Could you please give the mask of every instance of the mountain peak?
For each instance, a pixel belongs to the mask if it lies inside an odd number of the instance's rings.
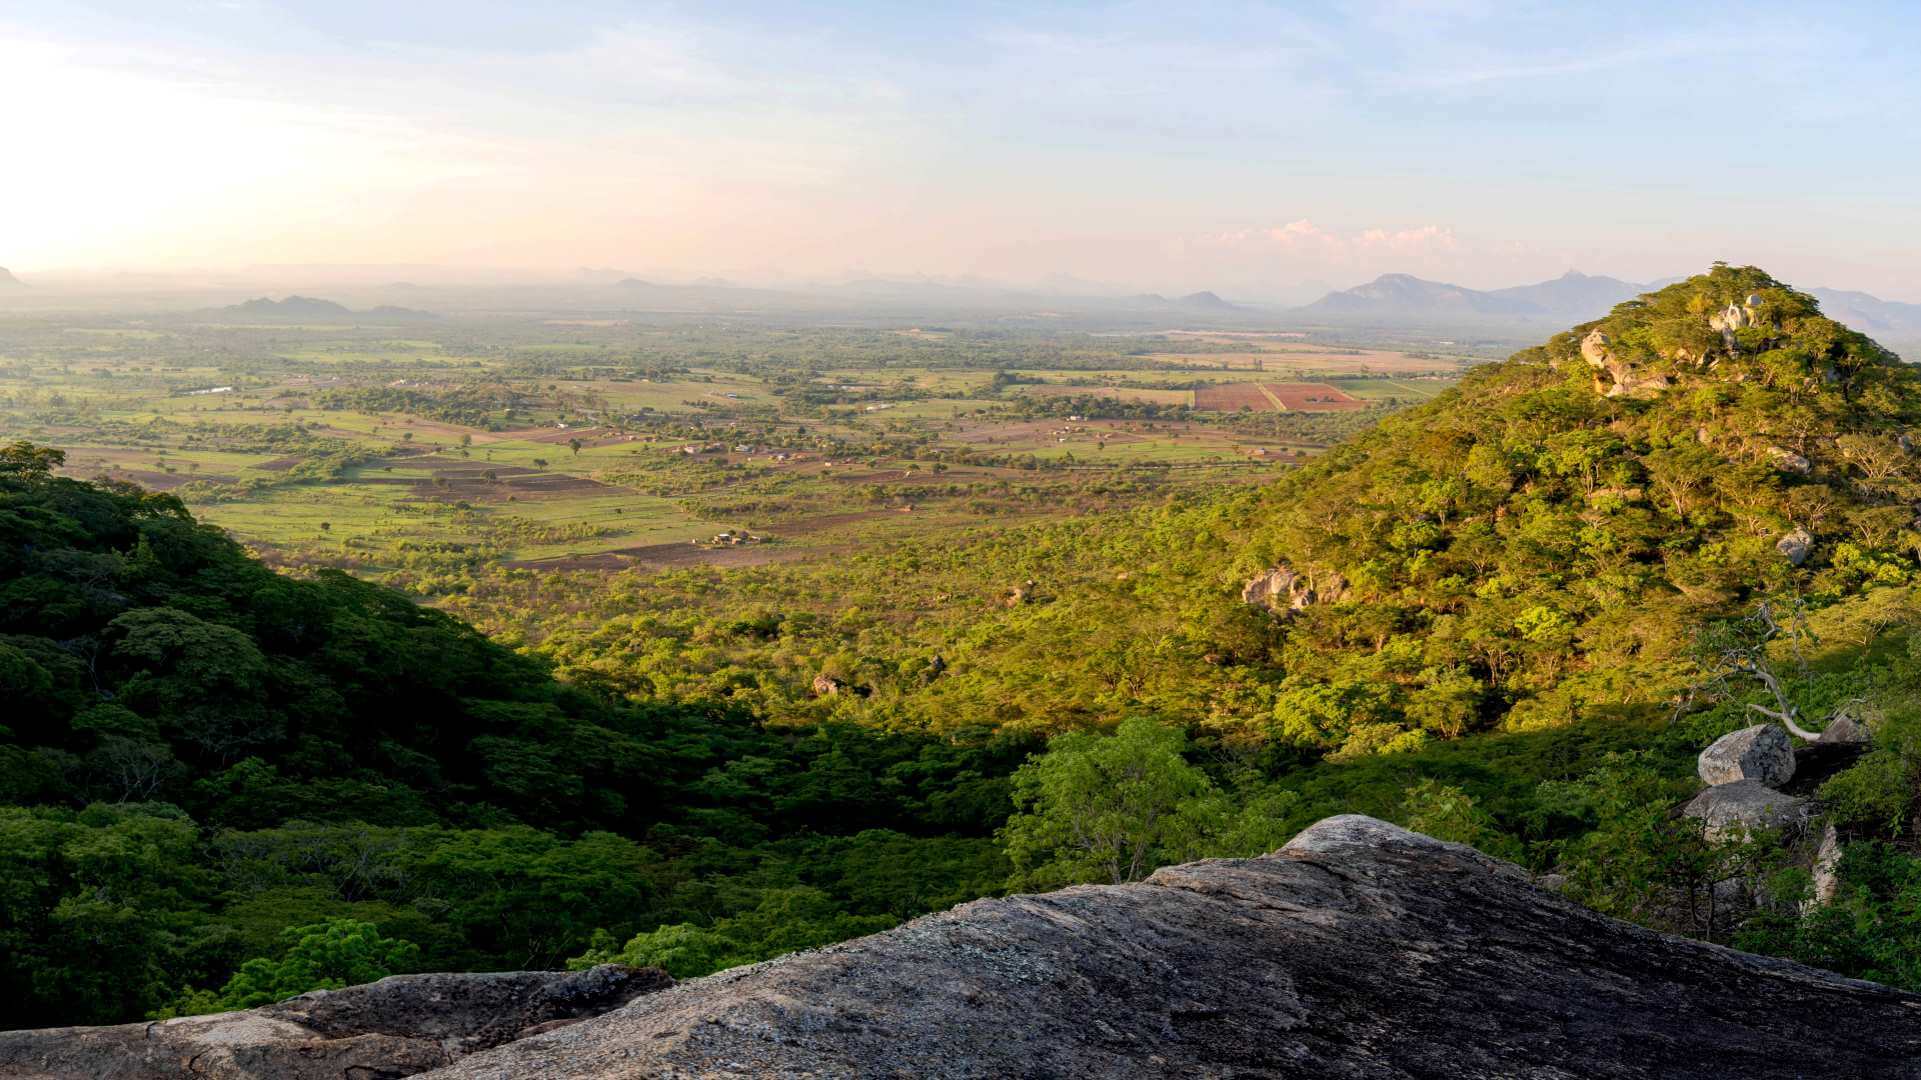
[[[1551,363],[1572,367],[1577,360],[1593,370],[1595,389],[1609,397],[1650,398],[1673,386],[1705,378],[1723,382],[1781,381],[1793,362],[1800,366],[1800,376],[1817,385],[1845,385],[1869,367],[1895,359],[1869,338],[1823,315],[1815,297],[1796,291],[1755,267],[1717,266],[1713,270],[1645,295],[1636,304],[1619,307],[1609,315],[1559,334],[1545,347]]]
[[[0,267],[0,289],[23,289],[27,286],[4,267]]]
[[[1231,310],[1236,309],[1237,305],[1227,302],[1212,291],[1203,290],[1180,297],[1179,303],[1190,307],[1213,310]]]

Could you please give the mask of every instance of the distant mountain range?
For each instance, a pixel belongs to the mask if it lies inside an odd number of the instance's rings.
[[[1921,304],[1883,300],[1862,292],[1820,288],[1810,292],[1820,302],[1824,315],[1872,336],[1921,337]]]
[[[28,287],[4,267],[0,267],[0,290],[7,290],[24,289]]]
[[[1203,290],[1173,299],[1157,294],[1140,294],[1132,298],[1136,302],[1143,305],[1159,305],[1176,306],[1199,311],[1227,312],[1242,310],[1241,306],[1228,302],[1212,291]]]
[[[1614,305],[1658,287],[1660,283],[1636,284],[1605,276],[1591,276],[1571,271],[1561,277],[1541,283],[1486,291],[1417,278],[1406,274],[1388,274],[1355,288],[1334,292],[1298,310],[1303,314],[1387,321],[1457,318],[1541,319],[1564,322],[1591,319],[1607,314]]]
[[[1638,283],[1571,271],[1556,279],[1535,284],[1491,290],[1477,290],[1402,274],[1388,274],[1355,288],[1332,292],[1317,301],[1296,310],[1299,315],[1345,322],[1404,323],[1463,321],[1526,321],[1581,322],[1607,315],[1615,305],[1672,283],[1675,279]],[[1887,301],[1862,292],[1818,288],[1810,291],[1827,316],[1866,333],[1896,338],[1921,336],[1921,304]]]
[[[362,317],[385,320],[407,321],[435,319],[439,317],[434,313],[389,305],[383,305],[358,313],[336,302],[319,298],[291,295],[279,301],[264,297],[253,299],[220,309],[221,313],[279,321],[339,321]]]

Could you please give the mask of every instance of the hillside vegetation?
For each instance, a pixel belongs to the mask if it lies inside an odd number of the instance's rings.
[[[556,967],[605,932],[621,936],[682,923],[719,928],[716,962],[742,962],[867,931],[996,888],[1008,871],[989,833],[1005,814],[1008,772],[1024,748],[991,739],[966,746],[821,728],[766,733],[751,716],[712,707],[619,707],[551,679],[539,661],[505,650],[452,618],[336,572],[301,580],[273,573],[165,495],[57,478],[58,452],[17,444],[0,451],[0,752],[0,980],[14,1026],[116,1021],[164,1010],[228,1007],[374,974],[365,958],[421,970]]]
[[[505,574],[481,579],[451,607],[552,657],[565,675],[641,698],[733,699],[780,719],[842,718],[890,729],[957,731],[980,725],[1046,733],[1110,726],[1132,712],[1196,728],[1209,744],[1343,760],[1489,729],[1540,730],[1603,714],[1651,717],[1690,679],[1693,630],[1764,595],[1795,595],[1814,605],[1913,575],[1921,537],[1914,525],[1921,467],[1904,434],[1921,416],[1916,376],[1872,341],[1820,315],[1814,301],[1756,270],[1715,267],[1470,375],[1432,402],[1405,410],[1264,489],[1170,496],[1162,505],[966,539],[938,538],[834,562],[740,570],[582,576]],[[1278,612],[1238,602],[1245,581],[1283,567],[1315,601]],[[1636,396],[1608,396],[1614,377],[1584,360],[1580,343],[1598,329]],[[1752,322],[1724,336],[1709,321],[1753,297]],[[823,673],[855,691],[821,697],[812,684]],[[1806,539],[1798,567],[1781,545],[1799,529]],[[518,613],[538,608],[551,613],[533,629]]]
[[[1912,825],[1921,753],[1914,640],[1920,466],[1906,433],[1921,413],[1915,377],[1891,355],[1758,270],[1717,267],[1514,356],[1265,487],[1180,492],[1130,511],[917,539],[815,562],[646,573],[477,571],[447,607],[503,639],[336,571],[276,574],[167,495],[58,477],[59,452],[18,442],[0,452],[0,867],[0,979],[20,1025],[105,1021],[234,1007],[393,970],[526,968],[617,959],[691,976],[871,931],[974,896],[1083,881],[1131,881],[1170,861],[1260,853],[1328,813],[1367,812],[1565,874],[1571,894],[1601,911],[1917,986],[1911,911],[1921,899]],[[1765,601],[1802,616],[1775,648],[1787,693],[1813,718],[1848,700],[1873,718],[1877,747],[1820,789],[1848,842],[1837,903],[1803,915],[1792,861],[1771,842],[1717,848],[1671,810],[1693,791],[1693,753],[1749,719],[1742,685],[1703,687],[1696,642]],[[1715,908],[1713,884],[1736,872],[1782,879],[1769,901],[1734,915]]]

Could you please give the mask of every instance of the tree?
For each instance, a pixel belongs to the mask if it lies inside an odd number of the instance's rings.
[[[1076,733],[1055,738],[1045,753],[1032,758],[1015,773],[1013,799],[1017,810],[1000,833],[1015,869],[1012,884],[1026,889],[1100,880],[1116,884],[1140,879],[1158,866],[1192,856],[1225,809],[1207,775],[1183,759],[1186,734],[1150,717],[1131,717],[1111,735]]]
[[[420,952],[414,943],[385,937],[373,924],[349,918],[334,918],[320,923],[289,928],[281,933],[284,949],[277,957],[260,957],[246,961],[218,993],[187,991],[168,1012],[174,1015],[245,1009],[273,1003],[314,990],[335,989],[371,982],[411,968]]]
[[[583,445],[581,441],[577,436],[569,439],[568,444],[573,454],[577,457],[581,450]]]
[[[1748,617],[1721,621],[1703,628],[1695,644],[1695,659],[1704,675],[1677,704],[1677,716],[1705,689],[1724,693],[1735,680],[1751,680],[1761,685],[1772,699],[1773,708],[1760,703],[1748,703],[1746,708],[1781,724],[1790,734],[1812,743],[1821,734],[1801,727],[1799,706],[1789,694],[1780,676],[1776,673],[1769,656],[1769,644],[1780,638],[1797,644],[1808,635],[1800,605],[1795,605],[1784,626],[1768,600],[1758,602]]]
[[[0,474],[11,474],[24,479],[46,478],[53,470],[65,463],[65,453],[55,448],[38,446],[23,440],[17,440],[0,449]]]

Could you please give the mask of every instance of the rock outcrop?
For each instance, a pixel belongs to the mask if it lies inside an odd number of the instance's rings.
[[[1823,728],[1816,741],[1817,745],[1830,745],[1865,746],[1872,742],[1871,734],[1865,724],[1845,709],[1834,714]]]
[[[979,901],[868,938],[687,982],[606,1015],[466,1058],[428,1075],[443,1080],[694,1077],[1584,1077],[1921,1077],[1921,996],[1652,932],[1589,912],[1532,884],[1520,868],[1368,818],[1348,815],[1319,822],[1278,853],[1250,860],[1216,860],[1163,869],[1142,883]]]
[[[1685,815],[1702,820],[1706,837],[1711,840],[1739,840],[1765,829],[1797,829],[1806,824],[1811,812],[1808,801],[1773,789],[1755,780],[1745,779],[1711,786],[1701,792],[1682,809]]]
[[[1812,893],[1805,905],[1810,908],[1824,906],[1834,901],[1838,895],[1840,886],[1839,871],[1842,849],[1839,833],[1835,825],[1829,822],[1824,828],[1811,867]]]
[[[1785,448],[1777,447],[1768,447],[1766,453],[1774,467],[1784,472],[1796,475],[1808,475],[1812,469],[1812,464],[1808,458]]]
[[[659,970],[606,965],[579,973],[543,972],[403,975],[337,991],[319,991],[253,1010],[121,1026],[0,1032],[0,1077],[51,1080],[112,1077],[116,1080],[171,1080],[190,1077],[220,1080],[391,1080],[446,1066],[467,1055],[611,1010],[673,982]]]
[[[1594,382],[1596,391],[1608,397],[1621,397],[1637,399],[1657,396],[1671,385],[1671,379],[1664,373],[1646,371],[1613,351],[1610,335],[1596,328],[1583,337],[1579,347],[1582,358],[1595,371]]]
[[[1348,598],[1348,589],[1346,579],[1338,573],[1324,574],[1319,581],[1282,564],[1245,582],[1241,592],[1243,603],[1264,607],[1277,614],[1297,611],[1317,603],[1338,603]]]
[[[1769,723],[1751,726],[1722,736],[1700,754],[1697,761],[1697,773],[1706,784],[1718,786],[1748,779],[1770,787],[1779,787],[1792,778],[1795,767],[1794,749],[1786,731],[1777,725]]]
[[[1776,549],[1792,566],[1798,567],[1803,564],[1812,550],[1814,538],[1805,528],[1795,527],[1777,540]]]

